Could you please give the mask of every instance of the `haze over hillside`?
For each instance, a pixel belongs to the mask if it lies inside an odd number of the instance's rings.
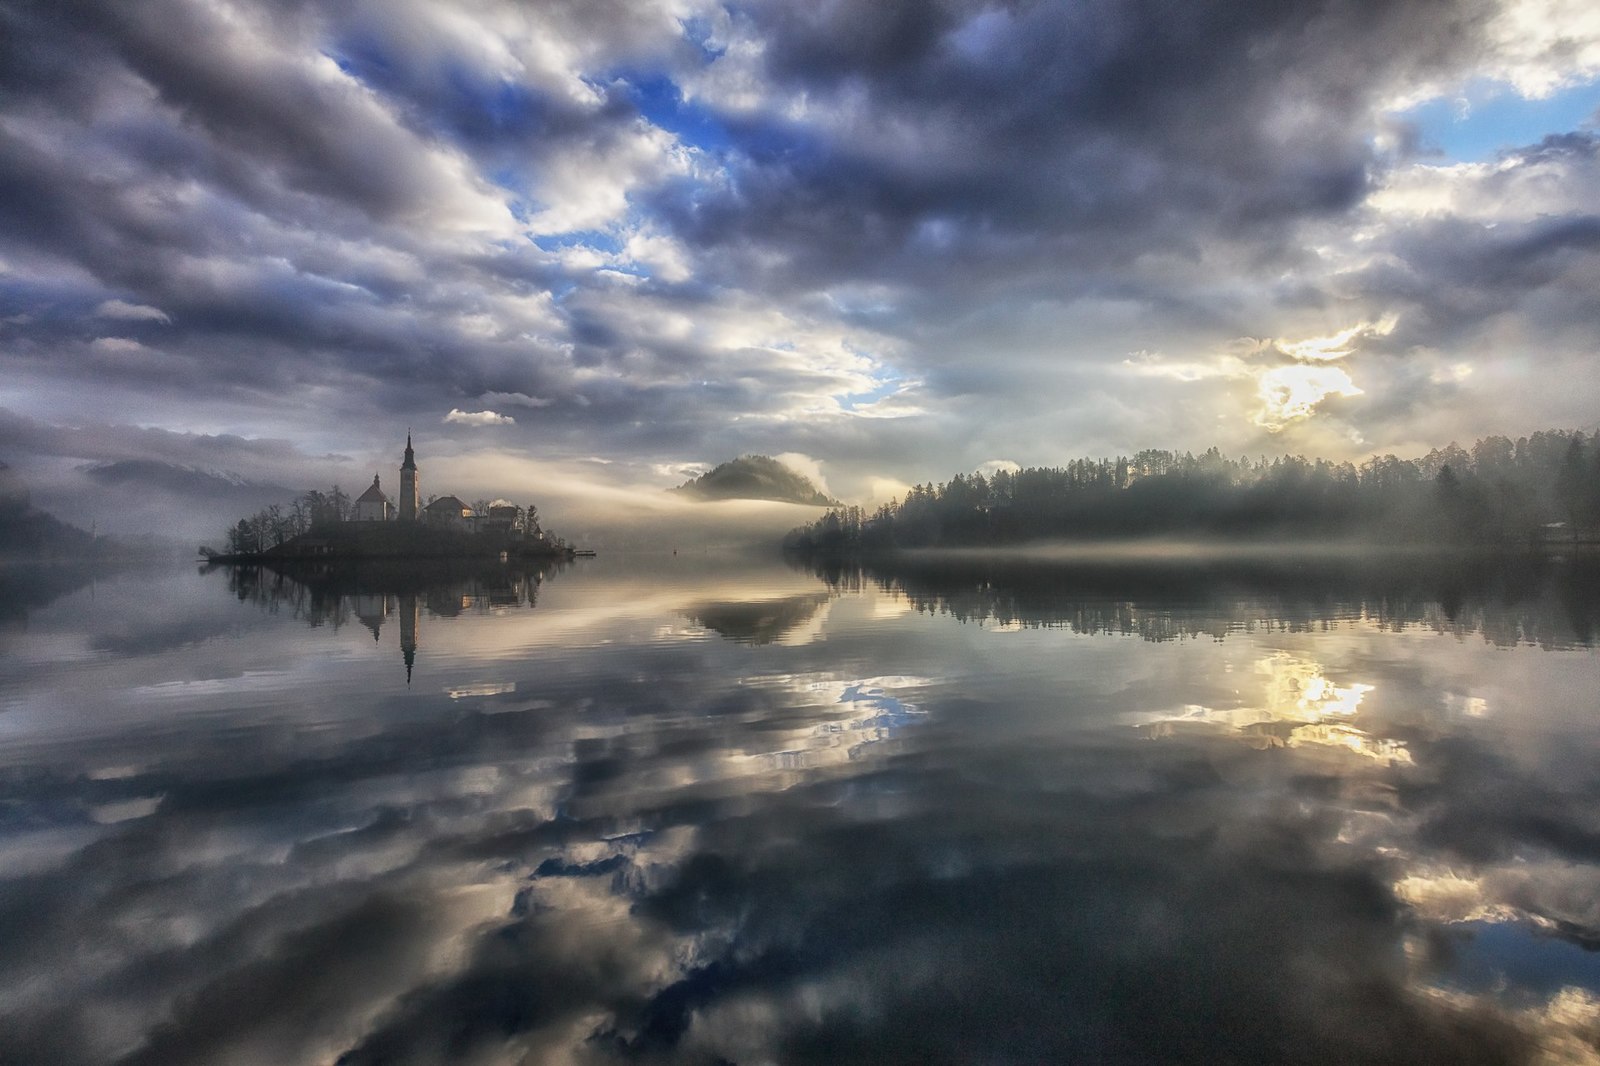
[[[748,455],[721,464],[705,474],[684,483],[673,491],[703,500],[764,500],[816,506],[837,506],[838,502],[820,491],[810,479],[771,457],[760,455]]]

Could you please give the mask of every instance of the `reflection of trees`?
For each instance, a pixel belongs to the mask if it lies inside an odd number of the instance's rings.
[[[725,638],[739,643],[766,644],[781,638],[808,622],[831,597],[830,592],[818,592],[765,601],[708,601],[691,606],[683,611],[684,616],[696,624],[715,631]]]
[[[1466,556],[1445,559],[1399,556],[1374,560],[1254,561],[1207,565],[1174,561],[1104,564],[964,558],[959,560],[908,557],[859,566],[830,562],[812,571],[835,588],[853,588],[867,582],[905,598],[917,611],[947,613],[962,621],[1031,627],[1063,627],[1079,633],[1136,635],[1153,642],[1206,635],[1218,639],[1240,630],[1312,631],[1336,621],[1362,618],[1390,629],[1421,627],[1462,636],[1476,633],[1500,647],[1527,642],[1552,647],[1592,644],[1600,630],[1600,562]]]

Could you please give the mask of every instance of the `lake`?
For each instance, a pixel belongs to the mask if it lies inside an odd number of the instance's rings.
[[[1600,1062],[1600,603],[1592,567],[1172,559],[1138,564],[919,562],[895,573],[688,554],[588,559],[545,572],[369,566],[358,572],[167,569],[31,584],[14,576],[0,611],[0,1061],[8,1064],[839,1063]]]

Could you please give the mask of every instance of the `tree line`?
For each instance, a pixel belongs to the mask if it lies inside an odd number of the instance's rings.
[[[1600,536],[1600,434],[1546,430],[1515,440],[1496,435],[1477,441],[1470,450],[1453,443],[1415,460],[1379,455],[1359,464],[1293,456],[1232,459],[1213,447],[1200,455],[1150,449],[1126,457],[1077,459],[1064,466],[955,475],[947,483],[916,485],[904,497],[869,511],[859,507],[835,508],[815,523],[790,532],[784,545],[795,551],[845,554],[910,548],[1007,545],[1045,539],[1108,540],[1137,537],[1327,538],[1506,546]]]

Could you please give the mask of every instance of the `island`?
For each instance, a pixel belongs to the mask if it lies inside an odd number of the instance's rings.
[[[423,505],[420,489],[420,472],[409,432],[401,465],[399,498],[392,501],[382,488],[379,474],[362,495],[352,500],[336,486],[330,492],[311,490],[296,498],[287,508],[275,504],[239,521],[227,530],[225,551],[203,546],[198,551],[209,563],[242,563],[401,559],[449,559],[552,560],[594,555],[593,551],[577,548],[542,529],[535,506],[521,507],[504,500],[485,501],[474,507],[453,495],[433,496]]]
[[[773,458],[765,455],[746,455],[721,464],[706,473],[685,482],[671,491],[692,499],[705,502],[738,499],[768,501],[827,507],[841,507],[840,502],[822,492],[810,479]]]

